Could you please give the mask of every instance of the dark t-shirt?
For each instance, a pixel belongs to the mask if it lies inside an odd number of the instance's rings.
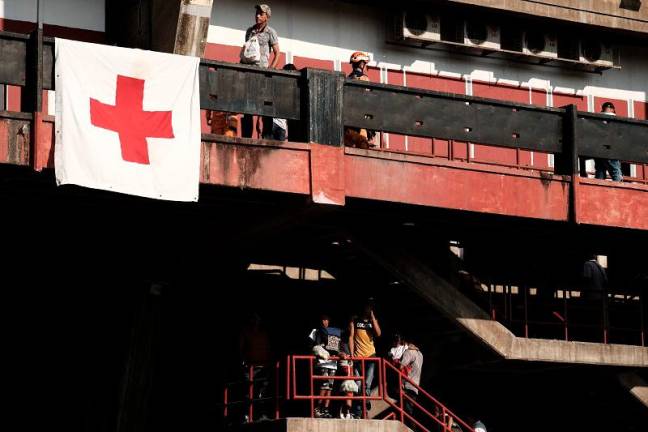
[[[332,355],[336,355],[340,352],[342,337],[342,330],[338,328],[332,327],[325,328],[321,327],[316,330],[312,336],[313,341],[315,345],[321,345]]]
[[[601,298],[605,290],[605,285],[607,285],[607,275],[605,274],[605,270],[600,264],[593,260],[588,260],[583,266],[583,279],[585,279],[585,298]]]

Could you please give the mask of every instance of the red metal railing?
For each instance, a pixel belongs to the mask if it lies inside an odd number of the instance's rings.
[[[292,389],[291,400],[309,400],[311,407],[311,417],[314,416],[315,400],[358,400],[362,401],[362,418],[367,418],[367,401],[374,400],[383,400],[384,394],[383,378],[381,364],[382,359],[374,357],[369,358],[349,357],[349,360],[360,363],[360,375],[338,376],[326,376],[314,375],[314,363],[315,357],[308,355],[296,355],[291,357],[292,361],[291,365],[292,375]],[[359,389],[359,395],[347,396],[342,395],[338,396],[325,396],[315,395],[315,381],[332,380],[352,380],[360,382]],[[308,362],[310,395],[298,394],[297,387],[297,361]],[[378,394],[375,396],[364,395],[364,390],[366,387],[366,363],[373,363],[376,365],[375,369],[378,373]],[[330,360],[339,360],[339,357],[331,357]]]
[[[377,357],[369,358],[348,357],[359,366],[359,374],[330,376],[314,375],[316,357],[311,355],[287,356],[284,364],[277,362],[273,365],[267,366],[268,370],[274,369],[274,397],[255,397],[255,384],[266,379],[255,379],[255,366],[249,366],[246,370],[248,379],[227,384],[224,389],[223,400],[223,414],[225,419],[232,415],[231,408],[235,405],[244,406],[245,417],[238,420],[249,423],[255,421],[255,405],[272,400],[274,404],[274,419],[282,418],[282,402],[293,401],[310,401],[310,417],[314,416],[315,402],[319,400],[343,400],[362,401],[362,418],[368,418],[367,401],[385,401],[390,410],[382,420],[397,420],[410,425],[423,432],[432,431],[431,425],[444,432],[452,432],[450,420],[460,425],[465,432],[474,432],[474,430],[443,404],[419,386],[388,361]],[[350,396],[344,395],[336,395],[324,396],[316,394],[316,381],[332,380],[353,380],[361,383],[356,394]],[[377,391],[374,395],[365,395],[365,390],[367,363],[375,363]],[[230,400],[232,386],[242,386],[247,389],[245,399],[236,401]],[[388,375],[399,383],[395,395],[387,395]],[[417,401],[404,391],[404,385],[406,382],[418,391]],[[285,393],[281,394],[280,376],[282,367],[285,367]],[[300,393],[298,389],[308,387],[308,394]],[[305,379],[306,386],[300,384],[300,379]],[[408,413],[407,403],[413,408]],[[329,360],[339,360],[336,356]],[[431,409],[424,407],[431,405]]]
[[[550,298],[539,292],[548,288],[538,288],[535,294],[530,293],[532,288],[521,286],[481,284],[479,289],[466,288],[464,292],[477,304],[487,311],[492,320],[496,320],[505,325],[516,335],[522,337],[535,337],[532,332],[551,335],[552,338],[561,338],[566,341],[584,341],[605,343],[619,343],[631,345],[646,346],[646,333],[644,297],[646,293],[642,291],[636,291],[621,298],[620,291],[615,291],[598,302],[584,300],[579,287],[558,289]],[[580,296],[573,296],[572,292],[578,292]]]
[[[248,379],[226,383],[224,387],[223,396],[223,418],[230,418],[232,406],[243,406],[247,405],[244,410],[240,410],[239,414],[245,412],[245,417],[243,421],[248,423],[254,421],[254,408],[255,404],[266,402],[272,402],[274,406],[273,418],[280,419],[280,407],[282,398],[280,392],[279,382],[280,378],[281,362],[277,361],[276,363],[262,366],[256,365],[245,366],[244,371]],[[263,383],[264,388],[270,388],[274,387],[274,396],[263,396],[255,397],[255,389],[258,383]],[[244,399],[232,401],[231,396],[233,389],[237,389],[246,394]],[[259,367],[263,367],[267,372],[264,377],[259,378],[256,374],[255,369],[259,369]],[[271,375],[274,375],[274,380],[270,386]]]
[[[414,424],[417,429],[426,432],[431,432],[431,428],[423,424],[425,422],[434,426],[437,431],[440,427],[443,432],[452,432],[451,423],[458,423],[464,431],[474,432],[474,429],[462,420],[453,412],[404,374],[396,367],[388,361],[382,360],[383,376],[387,378],[387,372],[390,371],[398,378],[398,394],[395,399],[397,403],[393,401],[388,397],[384,399],[390,407],[395,410],[395,415],[406,425],[408,421]],[[408,383],[419,392],[416,400],[404,391],[404,382]],[[422,398],[422,402],[433,405],[434,413],[419,403],[418,398]],[[423,415],[423,418],[411,414],[406,407],[406,402],[410,404],[412,413],[418,412]]]

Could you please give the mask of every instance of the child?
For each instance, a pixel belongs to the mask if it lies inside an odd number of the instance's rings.
[[[340,392],[348,397],[342,406],[340,412],[340,418],[345,419],[351,419],[355,417],[351,414],[352,402],[352,398],[353,394],[358,392],[358,386],[354,379],[348,379],[341,382]],[[339,355],[340,357],[338,371],[338,376],[353,377],[353,362],[350,358],[348,344],[343,343]]]
[[[322,314],[320,322],[321,326],[317,329],[313,329],[309,337],[311,339],[313,352],[317,358],[317,364],[315,370],[315,375],[326,376],[335,376],[337,368],[337,362],[334,360],[329,360],[329,356],[335,356],[339,354],[342,332],[341,328],[329,327],[329,317]],[[319,400],[314,412],[315,417],[326,418],[332,417],[329,410],[330,402],[329,398],[324,400]],[[320,392],[319,396],[330,396],[332,391],[334,379],[328,379],[326,380],[321,380]]]

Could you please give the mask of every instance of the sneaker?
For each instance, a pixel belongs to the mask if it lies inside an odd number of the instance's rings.
[[[314,417],[318,418],[322,418],[323,416],[323,410],[319,408],[321,407],[316,407],[314,410]]]
[[[324,408],[320,411],[321,414],[321,418],[332,418],[332,414],[330,412],[328,408]]]

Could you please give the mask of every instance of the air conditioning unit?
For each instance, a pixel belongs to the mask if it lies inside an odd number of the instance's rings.
[[[501,43],[500,28],[497,26],[473,20],[469,20],[465,22],[464,31],[464,45],[494,50],[501,50]]]
[[[439,16],[423,13],[419,11],[405,11],[402,15],[402,21],[399,22],[402,25],[400,34],[403,39],[426,41],[432,42],[441,40],[441,20]]]
[[[558,58],[567,60],[576,61],[580,61],[580,40],[572,35],[567,33],[558,34],[557,45]]]
[[[555,35],[532,30],[524,32],[523,41],[523,53],[529,55],[533,56],[553,59],[558,58],[557,39]]]
[[[615,63],[615,52],[614,48],[611,44],[603,43],[594,39],[590,39],[586,40],[582,40],[580,44],[580,62],[602,67],[613,67]]]

